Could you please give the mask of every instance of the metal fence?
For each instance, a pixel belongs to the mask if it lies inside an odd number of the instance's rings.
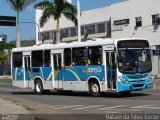
[[[11,66],[7,64],[0,64],[0,76],[7,75],[11,75]]]

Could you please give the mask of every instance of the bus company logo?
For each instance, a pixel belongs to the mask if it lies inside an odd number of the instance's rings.
[[[84,73],[101,73],[102,71],[101,67],[90,68],[88,67],[84,69],[83,72]]]

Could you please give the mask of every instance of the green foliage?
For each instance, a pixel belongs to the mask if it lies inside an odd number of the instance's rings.
[[[8,57],[8,53],[7,53],[2,50],[0,50],[0,64],[7,64]]]
[[[57,29],[59,29],[59,20],[62,15],[63,15],[69,20],[75,23],[76,24],[77,24],[77,20],[76,17],[77,11],[76,7],[75,7],[71,4],[65,0],[56,0],[48,1],[44,0],[44,1],[37,3],[34,7],[38,9],[42,9],[43,11],[42,15],[40,19],[40,26],[43,27],[46,22],[47,22],[50,17],[54,17],[54,18],[57,22]]]
[[[0,42],[0,64],[7,64],[8,57],[10,56],[11,50],[11,49],[15,47],[15,45],[4,42]]]
[[[21,43],[21,47],[25,47],[32,46],[36,44],[35,41],[36,40],[22,40]],[[10,44],[14,44],[15,46],[15,41],[11,41]]]
[[[19,11],[19,12],[24,10],[28,5],[36,1],[37,0],[7,0],[7,1],[10,5],[13,10],[18,11]]]
[[[2,51],[6,49],[9,50],[15,47],[15,45],[4,42],[0,42],[0,50],[2,50]]]

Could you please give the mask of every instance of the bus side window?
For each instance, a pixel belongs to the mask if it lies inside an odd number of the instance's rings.
[[[70,49],[66,48],[68,49],[64,49],[64,66],[70,66],[71,64],[71,49],[69,48]]]
[[[13,67],[22,67],[22,52],[15,52],[17,53],[13,53],[12,62],[13,60]]]
[[[101,65],[102,63],[102,47],[100,46],[97,46],[93,47],[89,47],[88,50],[88,58],[90,62],[91,65]]]
[[[87,56],[86,58],[87,53],[87,49],[85,48],[76,48],[72,49],[72,64],[73,66],[80,65],[86,65],[86,60]]]
[[[32,66],[35,67],[42,67],[43,65],[43,51],[42,50],[40,51],[32,51]]]
[[[45,50],[43,56],[44,54],[44,65],[45,67],[49,67],[51,64],[50,51],[51,50]]]

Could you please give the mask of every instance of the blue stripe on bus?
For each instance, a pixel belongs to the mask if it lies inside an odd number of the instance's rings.
[[[105,80],[104,76],[105,74],[104,70],[105,66],[103,65],[95,65],[93,66],[69,66],[64,68],[66,69],[59,70],[56,76],[55,80],[59,80],[74,81],[86,81],[91,76],[93,76],[97,78],[102,81],[103,81]],[[30,80],[37,76],[42,78],[44,80],[52,80],[52,68],[50,67],[32,67],[31,66],[30,71],[26,71],[26,78],[27,76],[29,81]],[[23,80],[23,70],[20,68],[13,68],[12,73],[13,76],[11,77],[15,78],[15,76],[13,75],[17,74],[16,80]],[[33,71],[36,69],[38,71]],[[16,69],[17,69],[17,73],[16,74]],[[53,74],[56,74],[56,70],[55,73]]]

